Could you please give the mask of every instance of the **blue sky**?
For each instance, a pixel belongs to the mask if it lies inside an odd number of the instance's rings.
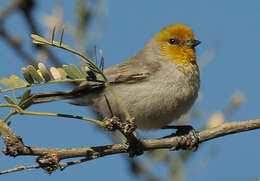
[[[103,32],[97,43],[97,47],[103,50],[105,58],[105,66],[110,66],[122,62],[139,51],[150,37],[165,26],[177,23],[183,23],[189,26],[194,30],[196,38],[203,42],[197,49],[198,58],[202,56],[208,51],[215,48],[216,54],[209,64],[203,69],[201,79],[201,91],[203,98],[194,108],[205,111],[207,115],[220,110],[227,105],[232,95],[237,91],[242,91],[246,97],[246,102],[227,121],[235,121],[259,118],[259,74],[260,60],[259,56],[260,48],[260,13],[259,9],[260,1],[256,0],[246,1],[207,1],[203,0],[191,1],[185,0],[181,1],[163,0],[165,1],[132,0],[130,1],[106,1],[107,15],[102,26]],[[253,180],[253,176],[260,176],[259,169],[260,156],[257,152],[260,147],[258,141],[260,135],[258,130],[220,138],[203,144],[187,164],[188,180],[234,180],[238,181],[247,180]],[[111,144],[111,140],[105,134],[88,123],[76,120],[25,116],[15,116],[12,128],[23,137],[25,144],[46,147],[82,147],[86,146]],[[1,176],[1,179],[46,180],[71,180],[77,178],[99,180],[113,180],[131,180],[135,179],[127,172],[128,167],[122,155],[114,155],[67,168],[64,172],[57,171],[50,176],[45,174],[42,170],[25,171]],[[1,39],[0,43],[1,65],[0,77],[6,77],[14,73],[20,75],[20,69],[25,65],[15,53]],[[46,15],[51,15],[53,6],[59,4],[64,7],[64,22],[67,23],[75,21],[74,13],[75,5],[73,1],[56,1],[46,0],[40,1],[35,12],[38,19]],[[87,113],[85,108],[64,104],[67,101],[45,105],[37,105],[31,109],[35,111],[41,111],[67,113],[84,115]],[[30,50],[29,35],[27,29],[18,13],[14,13],[6,23],[8,31],[17,34],[27,41],[26,48]],[[12,168],[17,165],[29,165],[34,158],[28,158],[20,157],[13,159],[0,154],[1,161],[0,170]],[[78,59],[70,56],[60,50],[54,49],[56,53],[68,63],[79,63]],[[193,167],[204,160],[206,165],[201,171],[195,171]],[[167,169],[162,166],[158,172],[163,178],[167,178]],[[65,42],[75,47],[70,37],[65,35]],[[0,7],[4,8],[8,1],[0,1]],[[217,153],[209,157],[210,148]],[[95,28],[99,24],[94,21],[91,25]],[[46,28],[42,25],[41,33],[45,33]],[[149,138],[150,133],[144,135]],[[2,148],[4,143],[0,142]],[[0,112],[1,116],[5,114]]]

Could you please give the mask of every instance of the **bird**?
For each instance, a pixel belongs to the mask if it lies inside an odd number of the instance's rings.
[[[119,64],[106,68],[103,72],[113,89],[120,98],[130,116],[134,118],[137,128],[143,130],[155,130],[160,129],[178,119],[190,109],[198,96],[198,92],[200,87],[200,75],[199,68],[196,61],[196,54],[195,47],[202,42],[196,39],[193,31],[189,26],[182,24],[174,24],[165,27],[153,36],[138,53],[134,55],[127,60]],[[105,117],[117,116],[122,121],[126,120],[125,113],[120,105],[116,100],[109,88],[99,83],[86,84],[86,82],[83,82],[73,91],[79,93],[74,97],[64,93],[45,94],[38,96],[39,102],[47,102],[51,100],[56,100],[73,98],[74,104],[82,106],[88,106]],[[110,102],[108,107],[107,100]]]

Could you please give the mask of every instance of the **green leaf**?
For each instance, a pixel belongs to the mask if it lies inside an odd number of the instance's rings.
[[[73,73],[76,78],[85,78],[81,71],[73,64],[70,64],[69,66],[69,70]]]
[[[99,67],[103,73],[104,67],[104,59],[103,52],[101,49],[99,52],[101,56],[100,64]]]
[[[62,78],[62,77],[57,69],[58,68],[52,67],[51,66],[50,70],[52,77],[56,80],[61,80]]]
[[[36,44],[50,44],[50,42],[45,39],[44,38],[40,36],[35,34],[31,34],[31,36],[33,39],[33,41],[32,42]]]
[[[12,75],[11,74],[10,79],[14,85],[16,89],[16,87],[24,87],[28,85],[28,83],[27,83],[16,75]]]
[[[62,66],[64,70],[67,74],[69,78],[74,79],[78,78],[77,77],[77,76],[73,74],[73,73],[70,69],[68,65],[64,65]]]
[[[31,93],[31,89],[26,89],[21,97],[19,105],[21,103],[30,97]]]
[[[1,83],[7,87],[10,88],[15,88],[24,87],[28,85],[26,82],[17,76],[15,75],[11,75],[9,79],[8,78],[4,78],[0,79],[0,83]]]
[[[14,84],[10,79],[6,78],[2,78],[1,80],[0,78],[0,83],[4,85],[9,88],[14,88],[15,87]]]
[[[65,79],[67,79],[68,75],[63,68],[57,68],[58,71],[60,75],[62,80]]]
[[[46,67],[43,63],[39,63],[38,66],[39,69],[42,75],[45,80],[45,82],[47,82],[51,80],[51,77],[49,72]]]
[[[36,97],[34,95],[30,95],[29,97],[22,102],[19,103],[19,105],[22,109],[26,110],[25,109],[29,107],[33,104],[33,99]]]
[[[10,104],[15,104],[15,103],[9,96],[5,95],[4,96],[5,100]]]
[[[21,69],[21,71],[25,79],[29,84],[33,84],[34,82],[34,81],[28,70],[24,67]]]
[[[35,80],[39,83],[43,82],[43,78],[39,75],[36,69],[31,65],[30,64],[27,68],[28,71],[34,80]]]
[[[50,70],[52,77],[56,80],[63,80],[67,78],[67,74],[63,68],[59,68],[51,67]]]

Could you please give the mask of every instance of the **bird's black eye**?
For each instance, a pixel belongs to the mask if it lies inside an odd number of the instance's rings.
[[[173,38],[172,38],[168,40],[168,43],[172,45],[179,43],[177,42],[179,41]]]

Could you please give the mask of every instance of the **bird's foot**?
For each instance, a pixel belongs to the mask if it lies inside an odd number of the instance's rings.
[[[166,126],[162,128],[165,129],[177,129],[176,133],[173,134],[173,135],[178,137],[178,145],[171,148],[170,150],[177,150],[181,149],[186,150],[191,150],[195,151],[198,149],[199,143],[199,137],[195,130],[192,126],[188,125],[175,125],[173,126]]]

